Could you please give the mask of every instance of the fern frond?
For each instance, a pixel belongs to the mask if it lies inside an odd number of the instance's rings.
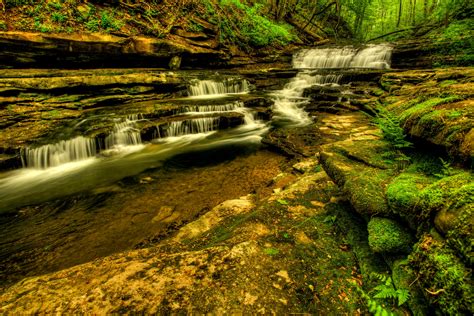
[[[399,306],[403,305],[406,301],[407,302],[410,297],[410,294],[408,290],[406,289],[397,289],[397,293],[398,305]]]
[[[374,294],[374,298],[387,299],[398,299],[398,295],[397,291],[393,288],[389,287],[385,287],[385,288],[380,289],[378,293],[375,296]]]
[[[370,278],[373,279],[375,279],[380,281],[384,283],[389,279],[391,280],[392,279],[388,276],[384,274],[373,272],[370,274]]]

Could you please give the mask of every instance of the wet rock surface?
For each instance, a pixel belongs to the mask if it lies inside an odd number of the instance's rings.
[[[40,247],[51,246],[53,250],[39,252],[47,264],[56,263],[52,270],[36,265],[28,278],[5,288],[1,297],[2,313],[37,312],[92,313],[140,311],[145,313],[194,312],[204,313],[249,312],[351,314],[367,312],[364,296],[380,284],[380,274],[390,278],[397,289],[409,291],[412,295],[399,312],[430,313],[468,313],[472,300],[469,291],[472,286],[470,267],[472,255],[472,171],[465,168],[466,155],[460,152],[456,144],[465,144],[470,134],[463,129],[455,137],[460,142],[443,147],[462,164],[445,164],[446,153],[421,146],[415,150],[396,148],[388,141],[366,113],[375,113],[381,104],[400,117],[408,134],[436,144],[425,132],[415,133],[412,128],[420,129],[428,121],[422,100],[409,102],[417,94],[457,94],[456,98],[428,104],[430,108],[443,111],[439,126],[470,126],[470,74],[463,69],[431,71],[393,72],[383,75],[379,86],[372,82],[358,82],[347,95],[332,87],[310,89],[307,93],[311,98],[306,107],[314,122],[306,127],[270,130],[263,141],[267,148],[282,154],[288,158],[269,152],[262,152],[225,163],[232,176],[222,175],[222,165],[195,169],[180,185],[192,184],[177,191],[161,187],[164,181],[174,182],[175,178],[161,179],[158,173],[148,172],[126,181],[141,184],[138,188],[124,186],[99,188],[92,204],[113,192],[101,208],[117,207],[136,210],[132,220],[138,229],[143,220],[155,230],[146,231],[147,237],[134,241],[135,250],[118,250],[116,254],[97,253],[64,263],[61,258],[70,249],[67,243],[56,245],[47,239]],[[22,269],[28,266],[31,253],[10,252],[7,270],[15,272],[14,265],[21,266],[15,277],[22,278]],[[247,96],[241,101],[256,109],[269,110],[272,102],[263,96]],[[162,113],[173,113],[180,105],[144,100],[143,104],[158,104]],[[187,203],[174,205],[168,203],[183,192],[193,195]],[[117,219],[117,226],[111,227],[109,238],[125,227],[131,220]],[[24,215],[34,221],[40,210],[26,206]],[[57,214],[59,205],[47,202],[42,206]],[[11,242],[21,248],[39,248],[33,241],[24,244]],[[90,243],[92,239],[77,237],[72,243]],[[208,197],[218,194],[227,193],[226,200]],[[197,200],[202,207],[189,212]],[[152,203],[155,211],[142,213]],[[96,234],[98,250],[103,236]],[[266,172],[268,163],[273,166],[271,175]],[[261,182],[252,183],[256,173]],[[239,179],[241,169],[247,178]],[[201,179],[212,179],[204,186]],[[96,221],[90,228],[104,224]],[[132,192],[135,198],[125,202]],[[260,85],[275,86],[262,81]],[[74,208],[73,204],[61,207]]]
[[[137,36],[124,37],[107,34],[59,34],[61,35],[21,32],[0,32],[0,42],[3,48],[0,58],[0,66],[7,67],[28,68],[33,67],[50,68],[55,67],[60,68],[64,67],[79,66],[87,68],[108,67],[133,67],[154,65],[158,67],[168,68],[169,61],[175,56],[184,56],[183,66],[199,63],[205,66],[211,61],[223,63],[226,58],[220,51],[202,45],[194,45],[193,41],[182,40],[178,37],[167,39],[160,39]],[[189,38],[188,34],[181,34],[183,38]]]

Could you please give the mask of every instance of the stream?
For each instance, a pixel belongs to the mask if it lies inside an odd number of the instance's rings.
[[[115,107],[93,111],[63,127],[72,137],[65,139],[61,137],[41,146],[23,148],[21,155],[23,168],[0,172],[0,216],[1,236],[0,251],[1,265],[0,284],[9,284],[27,276],[51,272],[134,247],[143,247],[158,241],[181,226],[197,217],[223,201],[249,194],[264,196],[272,192],[272,181],[280,172],[287,158],[262,146],[262,140],[270,131],[300,128],[311,125],[314,120],[304,108],[312,102],[304,93],[306,89],[316,86],[350,90],[350,84],[341,88],[341,69],[386,69],[390,67],[391,46],[379,45],[358,49],[352,47],[302,50],[293,57],[293,68],[297,70],[296,76],[285,81],[282,90],[258,91],[246,78],[231,76],[220,81],[204,78],[190,81],[185,96],[158,101],[173,105],[173,111],[157,124],[155,116],[140,111],[140,106],[132,107],[132,112],[117,114]],[[245,99],[254,95],[263,96],[274,104],[267,110],[245,106]],[[105,121],[111,126],[107,133],[92,133],[95,125]]]

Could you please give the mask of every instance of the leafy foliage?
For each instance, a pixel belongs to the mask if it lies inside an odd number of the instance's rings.
[[[66,21],[66,16],[62,14],[57,12],[53,12],[51,17],[54,22],[62,23]]]
[[[376,316],[385,316],[394,315],[391,309],[387,308],[384,303],[388,302],[392,304],[392,308],[399,307],[405,304],[411,296],[407,289],[398,289],[394,286],[392,277],[383,274],[375,273],[371,273],[370,278],[380,282],[368,295],[363,289],[357,286],[356,289],[366,301],[369,312]]]
[[[373,298],[386,299],[392,299],[396,300],[399,306],[400,306],[407,302],[410,296],[409,290],[405,289],[397,289],[394,287],[392,278],[382,274],[372,273],[372,277],[377,279],[382,283],[375,287],[373,291],[376,292]]]
[[[289,43],[295,39],[295,36],[292,34],[290,25],[276,23],[263,15],[263,5],[255,3],[252,7],[237,0],[220,0],[220,6],[229,8],[228,12],[233,12],[233,16],[222,14],[219,17],[222,36],[221,41],[237,41],[242,46],[249,46],[284,45]]]
[[[379,107],[377,110],[376,116],[373,120],[375,124],[382,132],[383,138],[390,142],[393,146],[398,149],[402,149],[412,147],[412,143],[406,140],[406,136],[402,127],[401,126],[401,121],[399,117],[383,108]]]
[[[440,178],[453,175],[454,171],[454,170],[452,167],[450,162],[440,157],[439,158],[442,166],[441,171],[441,172],[434,175]]]
[[[279,254],[280,251],[278,249],[274,248],[265,248],[264,251],[264,253],[270,256],[274,256]]]

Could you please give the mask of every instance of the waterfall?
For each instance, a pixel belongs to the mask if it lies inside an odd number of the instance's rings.
[[[23,152],[22,159],[24,167],[38,168],[42,169],[43,168],[53,167],[70,162],[82,160],[95,156],[96,152],[96,145],[95,140],[80,136],[73,139],[58,142],[58,143],[46,145],[34,149],[26,148]]]
[[[219,125],[219,117],[205,117],[203,118],[198,118],[180,121],[171,122],[168,126],[166,130],[166,136],[171,137],[181,136],[183,135],[201,133],[205,133],[216,130]]]
[[[242,102],[233,102],[235,103],[231,103],[220,105],[213,105],[187,106],[185,109],[185,113],[190,114],[196,113],[211,112],[223,112],[232,111],[244,106]]]
[[[304,50],[297,54],[293,60],[293,64],[294,68],[366,68],[385,69],[390,68],[390,61],[393,48],[388,45],[372,45],[362,49],[356,49],[352,47],[335,48],[313,49]]]
[[[326,75],[312,75],[308,73],[302,72],[296,75],[283,89],[273,94],[275,103],[273,104],[274,120],[285,122],[286,125],[293,126],[304,126],[310,124],[311,120],[307,113],[303,109],[304,105],[308,103],[308,99],[303,97],[303,93],[305,89],[315,85],[332,85],[338,83],[342,76],[330,74]]]
[[[188,92],[190,96],[202,96],[221,95],[230,94],[245,93],[249,91],[249,85],[247,80],[228,79],[223,81],[219,82],[211,80],[195,80],[190,84],[188,88]]]
[[[142,143],[141,138],[140,131],[135,128],[136,122],[142,118],[142,116],[136,114],[134,115],[129,115],[124,121],[116,123],[112,132],[106,137],[105,142],[105,148],[110,149],[115,147],[128,146],[138,145]]]

